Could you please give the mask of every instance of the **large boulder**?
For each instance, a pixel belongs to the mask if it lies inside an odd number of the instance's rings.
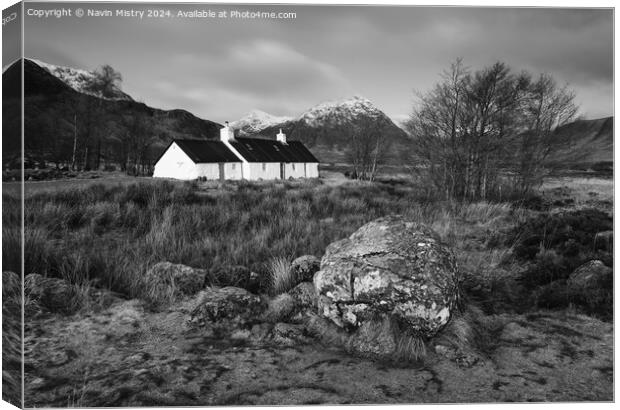
[[[292,274],[296,277],[299,282],[311,282],[313,279],[315,273],[320,270],[320,259],[315,256],[311,255],[305,255],[299,257],[292,261],[290,268]]]
[[[457,265],[453,254],[448,247],[442,244],[437,234],[425,225],[405,220],[396,216],[379,218],[363,226],[348,238],[330,244],[321,262],[321,270],[314,276],[314,283],[318,296],[318,313],[342,327],[352,331],[361,327],[367,321],[382,322],[384,318],[390,318],[402,330],[421,337],[431,337],[448,323],[459,296],[459,279]]]
[[[197,295],[192,302],[192,307],[189,321],[189,325],[193,327],[203,327],[221,333],[232,333],[235,329],[244,328],[256,323],[263,312],[265,305],[259,296],[253,294],[241,288],[233,287],[226,287],[222,288],[214,287],[208,287]]]
[[[162,294],[170,293],[176,296],[189,295],[197,294],[204,286],[206,274],[206,270],[193,268],[182,264],[175,264],[168,262],[161,262],[152,266],[146,273],[144,278],[145,282],[157,288],[158,292]]]

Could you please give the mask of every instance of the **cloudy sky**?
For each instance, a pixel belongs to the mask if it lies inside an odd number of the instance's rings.
[[[25,55],[54,64],[93,69],[102,64],[110,64],[123,74],[123,91],[154,107],[186,109],[200,117],[220,122],[237,119],[255,108],[277,115],[297,115],[317,103],[360,95],[368,98],[395,120],[405,119],[416,102],[415,93],[430,89],[444,69],[457,57],[464,57],[465,64],[475,69],[503,60],[516,71],[527,70],[535,74],[546,72],[575,90],[582,113],[587,119],[613,115],[613,15],[611,9],[467,8],[314,6],[202,5],[161,4],[157,7],[169,10],[175,15],[179,11],[204,10],[223,11],[238,10],[288,12],[296,13],[296,19],[199,19],[183,18],[145,19],[114,17],[25,18]],[[131,9],[132,4],[86,4],[83,9]],[[26,9],[53,9],[60,5],[27,3]],[[143,3],[133,5],[134,9],[143,10],[147,8]],[[75,9],[80,3],[69,3],[65,7]]]

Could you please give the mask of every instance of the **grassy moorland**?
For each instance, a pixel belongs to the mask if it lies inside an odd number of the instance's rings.
[[[270,262],[277,258],[289,259],[306,254],[321,256],[329,243],[349,235],[366,222],[388,214],[395,214],[431,225],[456,252],[464,279],[464,287],[469,296],[488,310],[521,310],[541,304],[541,289],[557,280],[565,280],[573,269],[583,262],[595,257],[611,263],[612,254],[602,254],[591,246],[597,231],[611,229],[611,219],[607,213],[587,208],[611,204],[608,200],[612,185],[606,180],[579,181],[573,185],[554,182],[534,201],[505,202],[450,203],[428,199],[411,180],[392,180],[372,183],[353,181],[331,184],[321,180],[262,182],[206,183],[147,180],[138,182],[111,180],[49,189],[36,185],[26,186],[25,213],[25,272],[63,278],[81,288],[93,287],[108,289],[130,298],[154,298],[152,291],[143,279],[145,271],[156,262],[168,261],[206,269],[211,284],[243,285],[242,266],[267,278]],[[4,270],[19,271],[19,198],[5,190],[4,197],[3,250]],[[567,222],[579,235],[573,237],[562,231],[556,240],[536,239],[539,228],[551,239],[555,231],[546,231],[547,225],[561,228]],[[575,188],[579,203],[565,200],[564,196],[572,196]],[[571,301],[567,295],[559,305],[568,306]]]
[[[450,203],[432,199],[413,181],[404,178],[371,183],[346,180],[342,176],[311,181],[210,183],[191,183],[125,178],[26,183],[26,272],[64,278],[72,284],[71,305],[78,311],[40,310],[26,293],[25,370],[27,407],[270,404],[459,402],[613,400],[612,285],[592,294],[571,295],[565,279],[583,262],[597,258],[612,267],[612,251],[596,247],[596,233],[611,229],[613,181],[598,179],[551,179],[535,197],[505,202]],[[347,236],[368,221],[393,212],[430,225],[455,252],[463,280],[464,305],[433,342],[409,338],[397,353],[415,355],[415,361],[401,360],[394,366],[348,356],[333,343],[321,344],[330,333],[292,345],[276,341],[276,336],[296,327],[316,332],[311,324],[263,323],[252,327],[249,339],[221,338],[188,326],[188,308],[194,300],[169,301],[144,275],[156,262],[171,261],[207,270],[209,283],[245,286],[249,269],[266,278],[275,271],[285,280],[291,258],[305,254],[321,256],[329,243]],[[19,271],[20,202],[17,190],[3,190],[3,269]],[[18,392],[22,359],[18,348],[3,355],[3,382]],[[3,322],[3,344],[19,346],[20,321]],[[20,285],[6,282],[4,288],[18,290],[15,303],[3,305],[4,317],[19,317]],[[291,283],[274,281],[271,291],[289,289]],[[130,300],[107,299],[109,289]]]

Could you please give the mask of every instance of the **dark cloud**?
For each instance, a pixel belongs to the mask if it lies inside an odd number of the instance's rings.
[[[173,19],[138,21],[118,18],[49,20],[27,18],[26,54],[52,63],[94,68],[103,63],[110,63],[124,74],[124,90],[154,106],[187,109],[202,117],[220,121],[235,119],[255,107],[276,115],[294,115],[319,102],[360,94],[372,100],[390,116],[401,119],[412,110],[413,90],[427,91],[456,57],[464,57],[467,64],[476,69],[500,60],[510,65],[515,71],[528,70],[535,74],[547,71],[561,83],[568,83],[576,90],[584,114],[594,117],[613,114],[613,13],[611,9],[506,8],[337,6],[184,5],[176,4],[170,8],[189,10],[210,8],[216,11],[238,9],[297,12],[295,20],[189,20]],[[58,7],[43,3],[40,8]]]

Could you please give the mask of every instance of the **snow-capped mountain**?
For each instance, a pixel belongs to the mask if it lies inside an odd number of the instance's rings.
[[[321,103],[311,108],[300,116],[299,120],[310,126],[320,126],[329,123],[334,125],[351,121],[363,116],[371,118],[378,118],[386,115],[375,107],[371,101],[363,97],[355,96],[351,98],[339,101],[332,101]]]
[[[323,102],[309,109],[297,117],[293,117],[275,116],[264,112],[260,110],[254,110],[242,118],[231,123],[231,126],[238,131],[240,135],[256,135],[269,128],[281,126],[288,127],[288,123],[294,122],[298,122],[310,127],[315,127],[345,125],[350,122],[362,117],[376,119],[384,117],[387,118],[384,113],[374,106],[372,102],[364,97],[356,96],[344,100]]]
[[[109,100],[118,100],[133,101],[133,99],[128,95],[119,90],[115,91],[114,96],[110,98],[103,97],[100,93],[92,92],[88,90],[88,86],[95,78],[95,72],[69,67],[59,66],[51,64],[35,59],[28,59],[47,71],[54,76],[62,81],[76,91],[81,93],[90,95]]]
[[[395,156],[403,152],[409,151],[410,141],[405,132],[393,123],[393,121],[369,100],[358,95],[344,100],[323,102],[307,110],[294,119],[284,118],[278,123],[277,117],[262,113],[253,117],[254,121],[252,127],[240,126],[236,124],[246,124],[247,117],[233,124],[234,128],[239,130],[240,135],[274,139],[280,128],[292,140],[299,140],[308,146],[322,161],[333,162],[341,162],[345,160],[344,156],[350,144],[351,130],[357,130],[371,127],[380,130],[381,134],[390,140]]]
[[[257,134],[269,127],[284,123],[293,119],[292,117],[276,116],[266,113],[260,110],[253,110],[242,118],[231,123],[231,127],[238,131],[239,135],[252,135]]]

